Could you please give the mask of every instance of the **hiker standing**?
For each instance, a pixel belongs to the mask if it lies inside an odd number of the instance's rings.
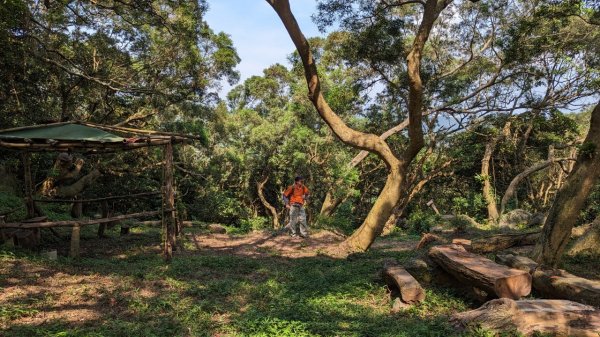
[[[300,236],[304,238],[308,237],[308,230],[305,210],[304,205],[309,195],[309,190],[304,184],[304,178],[297,176],[293,185],[289,186],[283,193],[283,199],[286,206],[289,210],[290,223],[288,225],[291,231],[291,236],[293,237],[297,236],[298,231]]]

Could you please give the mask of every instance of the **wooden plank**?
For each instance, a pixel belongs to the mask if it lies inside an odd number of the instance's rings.
[[[586,279],[569,273],[563,270],[557,269],[549,269],[537,268],[533,273],[533,287],[542,297],[564,299],[571,300],[600,307],[600,281]]]
[[[398,289],[400,293],[400,297],[403,302],[410,304],[422,302],[425,298],[425,292],[417,280],[401,266],[396,265],[392,265],[384,268],[383,274],[384,280],[390,289]]]
[[[156,215],[161,214],[161,211],[146,211],[144,212],[134,213],[123,215],[116,216],[108,218],[94,219],[82,221],[72,220],[60,221],[56,221],[33,223],[23,223],[21,222],[0,224],[0,228],[40,228],[73,226],[78,223],[80,226],[106,223],[128,219],[132,218],[143,217],[147,217]]]
[[[466,328],[472,326],[479,326],[499,333],[517,329],[521,334],[530,335],[537,331],[545,335],[564,336],[597,337],[600,333],[600,312],[594,307],[566,300],[522,300],[516,301],[505,298],[490,301],[477,309],[453,315],[450,321],[458,328]]]
[[[500,298],[505,297],[513,299],[518,299],[529,294],[531,290],[531,275],[524,271],[509,268],[498,264],[484,257],[465,251],[463,247],[455,245],[446,245],[442,246],[435,246],[429,252],[429,257],[449,273],[458,279],[468,283],[474,287],[478,288],[485,291],[489,294],[495,294]]]

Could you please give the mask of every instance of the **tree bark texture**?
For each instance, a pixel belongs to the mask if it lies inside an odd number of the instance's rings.
[[[453,241],[465,247],[469,251],[471,252],[484,254],[502,250],[515,246],[534,245],[540,237],[540,232],[533,232],[531,233],[504,234],[500,234],[473,240],[455,239]]]
[[[325,199],[321,208],[320,215],[325,216],[331,216],[335,211],[339,205],[347,199],[347,195],[342,197],[335,197],[335,192],[336,186],[327,191]],[[379,136],[382,140],[385,140],[391,136],[401,131],[407,127],[409,123],[409,119],[407,118],[401,123],[386,131]],[[368,156],[369,152],[362,149],[348,164],[349,168],[354,168]]]
[[[579,213],[591,191],[600,176],[600,103],[598,103],[592,113],[589,131],[582,145],[572,172],[566,180],[562,189],[558,191],[543,228],[542,234],[534,252],[535,258],[541,264],[554,267],[558,264],[568,242],[573,226],[579,217]]]
[[[164,238],[163,254],[166,261],[171,261],[173,254],[173,249],[175,245],[175,228],[176,224],[175,203],[173,172],[173,147],[171,141],[164,146],[164,167],[163,171],[164,179],[164,198],[163,202],[164,206],[164,210],[162,214]]]
[[[267,0],[279,16],[297,49],[303,64],[308,88],[308,95],[320,116],[328,125],[336,136],[347,145],[374,153],[384,161],[389,170],[386,183],[375,203],[360,227],[343,244],[346,251],[365,251],[379,235],[393,208],[399,199],[403,188],[407,169],[411,162],[424,145],[422,125],[423,95],[423,87],[420,75],[420,66],[423,49],[436,19],[442,11],[451,1],[429,0],[425,1],[423,16],[411,48],[406,60],[407,64],[409,84],[408,106],[409,120],[408,131],[409,143],[402,157],[396,157],[386,142],[376,135],[359,132],[347,126],[344,122],[330,107],[322,95],[320,82],[315,61],[308,42],[302,33],[291,11],[288,0]]]
[[[509,268],[498,264],[484,257],[467,252],[461,246],[451,245],[435,246],[429,251],[429,257],[449,273],[458,279],[485,291],[489,294],[494,294],[501,298],[505,297],[513,299],[518,299],[529,294],[531,290],[531,275],[524,271]]]
[[[584,233],[578,238],[570,249],[569,252],[570,255],[574,255],[582,253],[591,255],[596,256],[600,256],[600,217],[599,215]]]
[[[535,290],[545,298],[549,298],[566,299],[600,307],[600,281],[590,280],[573,275],[563,270],[555,269],[551,269],[537,268],[533,274],[533,286]]]
[[[552,150],[550,150],[549,157],[547,160],[536,164],[528,168],[514,177],[510,183],[502,198],[500,208],[500,215],[504,214],[507,204],[513,196],[519,183],[532,174],[548,167],[552,164],[558,162],[570,160],[567,158],[554,158],[552,154],[551,155]],[[549,192],[549,189],[545,190]]]
[[[531,259],[527,257],[510,254],[497,254],[495,261],[500,264],[505,265],[511,268],[522,270],[532,274],[534,270],[538,267],[537,263]]]
[[[527,336],[532,335],[535,331],[555,336],[597,337],[600,333],[600,311],[590,306],[565,300],[522,300],[516,301],[505,298],[490,301],[477,309],[453,315],[450,321],[458,328],[466,328],[472,326],[479,326],[499,333],[516,330]]]
[[[257,190],[259,198],[264,207],[268,210],[271,215],[274,230],[275,229],[279,229],[281,226],[279,221],[279,217],[276,209],[269,203],[264,194],[264,187],[270,177],[266,176],[261,181],[257,182]]]
[[[484,155],[481,162],[481,176],[483,180],[483,195],[487,205],[488,215],[488,220],[496,222],[499,217],[499,213],[497,207],[494,190],[491,183],[490,164],[495,146],[497,142],[497,138],[494,138],[486,144]]]
[[[417,280],[401,266],[393,265],[384,268],[383,272],[384,280],[390,289],[398,288],[402,302],[410,304],[422,302],[425,298],[425,292]]]

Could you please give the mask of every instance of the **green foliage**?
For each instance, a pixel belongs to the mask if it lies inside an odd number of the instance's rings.
[[[0,214],[4,213],[13,212],[7,215],[7,220],[16,220],[25,218],[26,214],[26,211],[23,199],[19,198],[12,194],[4,191],[0,191]]]
[[[242,234],[247,233],[253,231],[262,230],[270,228],[271,223],[269,219],[265,217],[259,217],[261,216],[247,219],[241,219],[239,227],[235,227],[227,232],[229,233],[234,234]]]
[[[596,145],[593,143],[589,142],[585,142],[578,146],[579,154],[583,159],[591,159],[594,155],[596,151]]]
[[[429,232],[431,228],[438,224],[439,224],[440,218],[436,214],[418,209],[416,209],[409,214],[407,218],[407,226],[410,231],[417,234]]]

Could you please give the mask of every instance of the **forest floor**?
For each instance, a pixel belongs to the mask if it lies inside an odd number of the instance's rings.
[[[427,298],[424,303],[401,312],[392,313],[389,292],[379,275],[383,260],[393,258],[401,262],[417,255],[413,248],[418,240],[416,236],[398,235],[378,240],[369,252],[351,255],[346,259],[335,259],[319,255],[325,248],[344,239],[339,235],[326,231],[316,232],[307,240],[257,231],[246,235],[208,234],[194,228],[186,228],[183,251],[178,252],[171,264],[165,264],[160,254],[160,231],[156,228],[136,226],[128,236],[119,236],[116,229],[109,232],[109,237],[104,239],[95,238],[94,229],[90,226],[82,232],[82,257],[78,259],[60,257],[54,262],[30,253],[0,250],[0,336],[452,336],[461,335],[448,324],[448,315],[478,306],[448,289],[427,286]],[[49,246],[57,247],[61,256],[68,248],[68,240],[57,241]],[[488,331],[474,330],[463,335],[488,336]]]

